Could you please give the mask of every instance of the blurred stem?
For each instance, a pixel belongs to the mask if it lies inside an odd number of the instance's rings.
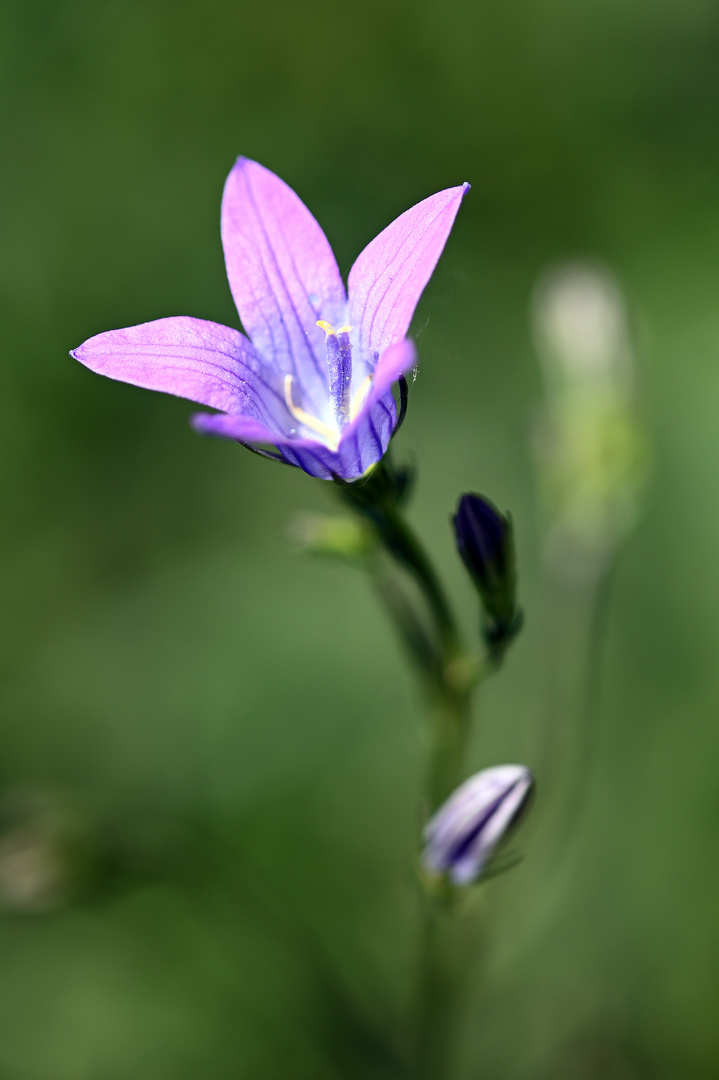
[[[540,782],[549,793],[556,792],[553,807],[549,801],[545,810],[554,817],[553,842],[560,851],[567,851],[567,843],[580,815],[592,760],[600,686],[602,652],[613,564],[612,556],[580,561],[576,555],[558,545],[546,553],[544,571],[545,589],[543,623],[546,627],[544,660],[541,667],[546,683],[537,697],[544,711],[533,728],[541,742],[535,746],[533,756]],[[567,566],[575,568],[573,573],[567,573]]]
[[[413,1080],[436,1080],[447,1077],[450,1064],[459,995],[458,974],[454,951],[449,946],[449,932],[454,929],[454,921],[439,912],[436,905],[428,905],[424,913],[418,979],[418,996],[416,1008],[416,1030],[414,1034],[414,1046],[415,1054],[412,1071]]]
[[[542,591],[538,620],[544,628],[540,669],[540,683],[534,696],[538,708],[530,726],[529,743],[525,751],[533,763],[544,802],[533,821],[536,878],[533,887],[535,898],[531,921],[520,911],[521,897],[515,896],[509,902],[518,905],[514,916],[518,929],[514,947],[524,951],[546,933],[560,914],[577,851],[575,840],[585,807],[595,754],[603,645],[615,552],[603,552],[601,558],[577,548],[572,537],[557,536],[545,552]]]
[[[446,665],[430,702],[429,717],[429,756],[425,793],[427,809],[431,814],[440,806],[464,778],[464,760],[471,728],[472,710],[472,689],[478,678],[478,668],[465,658],[455,657]]]

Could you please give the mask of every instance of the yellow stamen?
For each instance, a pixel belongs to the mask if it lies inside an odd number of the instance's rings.
[[[368,395],[372,384],[372,376],[370,373],[363,381],[352,397],[350,405],[350,421],[354,420],[358,414]]]
[[[312,416],[294,404],[291,390],[293,378],[290,373],[284,376],[284,393],[286,405],[292,416],[305,426],[319,435],[327,442],[331,449],[336,450],[338,445],[338,432],[328,424]]]
[[[350,333],[353,328],[349,325],[345,325],[336,330],[334,328],[331,323],[325,320],[320,320],[315,324],[324,331],[327,336],[337,336],[343,333]]]

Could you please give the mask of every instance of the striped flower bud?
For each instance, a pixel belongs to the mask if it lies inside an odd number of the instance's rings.
[[[489,857],[510,828],[515,824],[525,807],[534,782],[532,774],[528,768],[518,765],[504,765],[481,770],[457,788],[426,825],[424,832],[425,847],[422,856],[422,861],[428,870],[437,874],[446,874],[455,885],[466,885],[476,880],[482,873]]]

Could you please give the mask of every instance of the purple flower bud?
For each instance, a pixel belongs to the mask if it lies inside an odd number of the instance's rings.
[[[468,885],[480,876],[490,855],[508,830],[516,823],[526,804],[534,782],[532,774],[527,767],[518,765],[505,765],[481,770],[458,787],[427,824],[424,831],[425,847],[421,858],[427,869],[438,874],[447,874],[455,885]]]
[[[489,644],[494,644],[514,634],[519,627],[519,614],[516,607],[516,574],[513,529],[511,519],[500,512],[491,501],[475,493],[463,494],[453,520],[458,551],[481,597],[486,622],[485,635]]]

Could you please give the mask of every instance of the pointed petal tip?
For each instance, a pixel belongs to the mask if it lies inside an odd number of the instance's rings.
[[[471,190],[471,184],[466,181],[456,186],[447,188],[437,192],[434,196],[428,197],[431,199],[441,198],[443,196],[449,196],[452,203],[455,199],[461,201],[466,194]]]
[[[256,166],[261,167],[257,162],[245,155],[240,154],[237,157],[233,165],[233,170],[239,168],[244,168],[248,166]]]
[[[280,182],[284,186],[289,188],[289,185],[276,173],[271,169],[252,158],[243,154],[237,156],[227,177],[226,183],[239,172],[243,172],[247,174],[255,174],[256,177],[268,177]]]
[[[190,424],[194,430],[203,435],[275,445],[277,439],[277,434],[269,429],[266,425],[249,415],[234,413],[193,413],[190,418]]]
[[[351,268],[348,279],[350,322],[357,327],[362,346],[370,353],[382,353],[389,345],[405,337],[419,299],[439,260],[464,196],[469,188],[467,183],[440,190],[417,203],[401,214],[365,247]]]
[[[89,342],[85,341],[79,346],[69,351],[70,356],[84,366],[93,371],[93,367],[89,356],[89,352],[86,347]],[[88,339],[89,341],[93,339]]]
[[[192,429],[198,433],[204,435],[211,435],[215,434],[209,422],[215,414],[197,413],[192,413],[188,419],[189,424]]]
[[[245,174],[254,169],[260,170],[264,167],[252,159],[244,155],[238,155],[227,175],[225,183],[225,193],[230,183],[237,180],[240,174]]]
[[[249,179],[253,175],[256,177],[269,174],[272,178],[276,176],[272,171],[255,160],[245,155],[239,154],[235,160],[227,176],[225,183],[225,192],[232,181],[236,181],[241,174]]]
[[[211,414],[199,412],[195,412],[190,415],[188,419],[191,427],[200,434],[207,435],[214,435],[218,434],[218,429],[222,432],[222,428],[228,426],[229,414],[221,413],[215,413]]]

